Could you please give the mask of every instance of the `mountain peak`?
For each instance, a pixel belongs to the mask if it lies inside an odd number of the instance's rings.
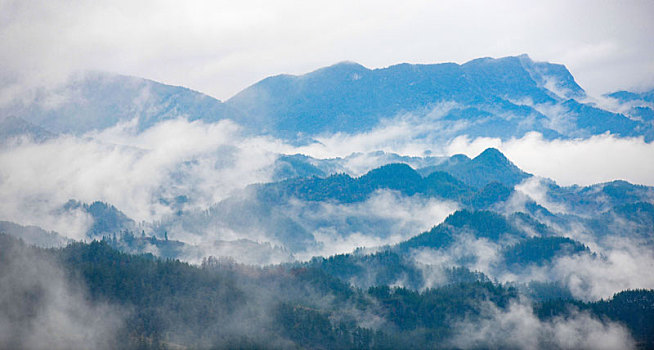
[[[471,160],[469,157],[464,154],[455,154],[451,156],[449,160],[451,161],[458,162],[468,161]]]
[[[498,162],[510,162],[503,153],[501,153],[498,149],[490,147],[486,149],[476,157],[472,159],[472,161],[497,163]]]
[[[356,73],[360,73],[365,72],[370,70],[362,65],[358,63],[351,61],[344,61],[322,68],[321,68],[307,74],[300,76],[305,78],[318,76],[322,77],[323,75],[328,76],[339,75],[343,74]]]
[[[435,167],[435,170],[439,170],[447,172],[453,175],[468,185],[477,188],[482,188],[489,183],[496,181],[510,188],[512,188],[530,175],[524,172],[516,166],[498,150],[494,148],[488,148],[474,158],[470,159],[466,157],[457,156],[457,161],[453,161],[449,160]]]
[[[473,166],[479,167],[490,168],[503,171],[517,175],[521,176],[526,174],[514,164],[501,152],[498,149],[490,147],[485,150],[477,156],[471,160],[469,164]]]
[[[628,91],[623,90],[612,92],[614,93],[606,94],[605,96],[613,98],[623,102],[638,101],[642,101],[654,103],[654,89],[650,89],[652,90],[640,92]]]
[[[74,74],[62,85],[45,89],[37,94],[33,102],[29,104],[17,103],[0,107],[0,115],[13,115],[53,133],[66,133],[80,135],[93,130],[102,130],[138,118],[138,128],[140,132],[164,120],[176,119],[181,115],[187,115],[190,121],[199,120],[206,122],[216,122],[228,117],[236,119],[241,113],[225,105],[220,101],[202,93],[183,87],[169,85],[142,78],[97,71],[88,71]],[[50,100],[57,101],[53,105]]]
[[[517,56],[516,57],[522,60],[531,61],[533,61],[527,53],[522,53],[524,54],[521,54]]]
[[[521,92],[528,92],[524,97],[530,97],[537,103],[553,102],[557,100],[571,98],[580,98],[585,96],[584,90],[578,85],[569,71],[564,65],[545,62],[534,61],[526,53],[521,55],[498,58],[492,58],[488,57],[472,60],[462,65],[463,68],[468,70],[469,74],[476,75],[482,83],[486,82],[489,76],[493,77],[494,82],[500,81],[506,83],[503,89],[494,91],[499,94],[509,96]],[[494,90],[496,85],[492,84],[486,87]],[[514,91],[515,87],[519,87],[519,91]]]
[[[502,65],[519,64],[523,62],[532,62],[531,58],[527,54],[523,54],[518,56],[509,56],[496,58],[492,57],[484,57],[473,59],[461,65],[463,66],[488,65]]]
[[[345,67],[361,69],[367,69],[365,70],[369,69],[359,63],[352,61],[346,60],[337,63],[329,67]]]
[[[385,179],[391,178],[406,179],[412,179],[414,180],[422,178],[415,170],[408,165],[404,163],[391,163],[372,170],[366,174],[360,177],[363,179],[378,179],[376,178]]]

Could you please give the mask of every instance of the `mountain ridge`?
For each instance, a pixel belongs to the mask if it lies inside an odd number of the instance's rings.
[[[440,101],[455,101],[465,104],[493,104],[504,98],[511,90],[514,94],[513,99],[530,98],[538,102],[555,102],[558,96],[546,89],[544,81],[534,81],[533,76],[542,78],[542,72],[556,72],[563,75],[562,81],[580,96],[583,92],[565,68],[535,69],[536,64],[526,56],[474,60],[460,65],[455,63],[419,64],[398,64],[383,68],[369,69],[359,64],[349,62],[336,64],[301,75],[280,75],[266,78],[231,97],[225,103],[244,112],[246,119],[244,123],[261,123],[267,131],[298,132],[309,134],[340,131],[349,132],[365,130],[375,125],[380,117],[390,117],[403,111],[409,112],[425,108]],[[270,122],[278,123],[273,127]]]
[[[452,63],[418,64],[401,63],[382,68],[369,69],[355,62],[342,62],[301,75],[284,74],[267,77],[241,91],[223,102],[200,92],[183,87],[164,84],[148,79],[103,72],[86,72],[72,76],[66,84],[53,88],[36,90],[31,103],[24,104],[25,98],[0,107],[0,117],[15,116],[55,134],[59,133],[80,135],[136,120],[136,131],[141,132],[163,121],[180,117],[211,123],[226,119],[234,120],[249,133],[271,135],[292,143],[304,144],[314,142],[316,136],[338,133],[351,134],[371,131],[396,117],[412,116],[414,124],[424,126],[423,136],[446,141],[463,134],[474,137],[518,138],[535,130],[548,139],[587,137],[608,132],[624,137],[644,136],[648,142],[654,139],[654,110],[651,105],[635,106],[625,115],[608,111],[586,102],[587,95],[564,65],[534,61],[526,55],[497,58],[478,58],[462,64]],[[650,99],[651,92],[641,94],[618,92],[608,96],[625,103]],[[559,107],[563,115],[550,114],[553,109],[537,107]]]
[[[197,91],[184,87],[165,84],[150,79],[97,71],[86,71],[71,76],[67,82],[51,89],[39,89],[35,91],[33,101],[29,104],[19,101],[0,107],[0,116],[15,116],[54,133],[62,133],[79,135],[90,131],[101,130],[138,118],[136,126],[139,131],[147,129],[162,121],[185,116],[190,120],[202,120],[209,123],[218,121],[227,117],[237,118],[239,112],[232,109],[219,100]]]

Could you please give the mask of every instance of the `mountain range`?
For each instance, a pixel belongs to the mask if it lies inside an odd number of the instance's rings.
[[[369,69],[353,62],[340,63],[299,76],[287,75],[272,76],[254,84],[224,102],[190,89],[162,84],[150,80],[99,72],[79,73],[57,88],[36,90],[29,102],[18,101],[0,108],[0,116],[13,118],[13,123],[23,120],[53,133],[81,134],[94,130],[102,130],[120,123],[135,122],[136,130],[145,130],[158,122],[181,116],[210,123],[224,119],[231,119],[253,134],[268,134],[294,142],[305,143],[320,135],[339,133],[359,133],[381,127],[393,120],[408,119],[423,126],[425,134],[438,139],[446,139],[459,135],[497,137],[504,139],[521,136],[530,131],[540,132],[548,139],[586,137],[607,132],[621,136],[642,136],[648,141],[653,139],[651,92],[639,93],[620,91],[605,96],[628,106],[619,113],[605,109],[586,94],[563,65],[532,61],[527,55],[495,59],[489,58],[477,59],[460,65],[452,63],[419,65],[415,64],[401,64],[379,69]]]
[[[514,140],[536,131],[546,140],[577,140],[608,133],[618,138],[633,137],[649,143],[654,139],[654,92],[619,91],[595,98],[587,94],[563,65],[534,61],[523,55],[496,59],[482,58],[462,64],[401,64],[374,70],[348,61],[301,75],[276,75],[258,82],[223,102],[196,91],[139,78],[98,72],[80,73],[58,87],[35,90],[32,95],[0,107],[0,162],[17,173],[0,172],[0,190],[8,194],[0,205],[0,348],[29,348],[42,337],[53,348],[197,349],[226,348],[335,349],[641,348],[654,349],[654,187],[616,180],[584,186],[565,186],[522,169],[497,148],[487,148],[475,155],[433,153],[429,148],[406,155],[369,146],[364,153],[349,144],[358,137],[380,138],[389,130],[421,145],[445,145],[458,137]],[[173,129],[190,125],[217,133],[191,132],[176,134]],[[68,151],[73,155],[51,165],[48,158]],[[346,154],[332,157],[330,140]],[[58,231],[25,224],[36,220]]]

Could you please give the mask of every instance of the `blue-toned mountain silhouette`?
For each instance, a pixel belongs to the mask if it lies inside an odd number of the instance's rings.
[[[618,91],[606,95],[604,96],[615,100],[621,105],[626,106],[625,113],[632,118],[650,126],[654,125],[654,89],[648,91],[640,92]],[[650,127],[649,134],[646,135],[646,139],[651,140],[652,138],[652,132]]]
[[[436,166],[418,171],[406,164],[391,163],[372,170],[357,178],[343,173],[322,177],[313,176],[253,185],[213,205],[207,210],[190,210],[160,221],[154,231],[159,233],[181,231],[194,235],[201,235],[205,232],[257,232],[295,253],[314,249],[317,242],[316,231],[327,228],[333,229],[333,234],[345,237],[356,232],[376,237],[390,237],[397,222],[360,208],[374,208],[369,201],[382,193],[393,193],[399,198],[410,199],[419,202],[430,199],[452,203],[468,211],[448,219],[446,227],[468,227],[464,223],[472,220],[478,224],[474,230],[477,236],[497,241],[504,232],[512,239],[522,239],[529,236],[553,236],[554,230],[538,221],[553,223],[560,229],[567,230],[569,225],[576,225],[581,221],[598,237],[604,237],[609,233],[641,238],[648,242],[654,242],[648,224],[652,221],[650,199],[654,197],[654,188],[617,181],[584,187],[576,186],[562,187],[543,179],[542,188],[548,200],[566,208],[569,212],[553,213],[533,200],[516,191],[514,187],[532,176],[518,168],[496,149],[489,148],[473,159],[460,155],[452,156]],[[419,235],[404,243],[402,247],[421,247],[417,240],[432,248],[451,243],[448,229],[445,235]],[[519,210],[507,225],[501,213],[505,210]],[[394,199],[384,196],[384,201]],[[441,237],[434,241],[429,237]]]
[[[379,125],[381,120],[408,113],[437,124],[440,133],[447,134],[447,129],[457,125],[456,133],[472,136],[518,137],[529,131],[537,131],[549,138],[566,137],[581,137],[609,132],[624,136],[634,136],[648,133],[652,126],[616,113],[609,112],[581,102],[586,99],[586,94],[563,65],[532,61],[527,55],[497,59],[487,58],[477,59],[461,65],[452,63],[434,64],[400,64],[381,69],[369,69],[353,62],[341,63],[300,76],[280,75],[267,78],[242,91],[225,102],[230,106],[243,112],[243,125],[259,125],[265,132],[289,138],[337,132],[355,133],[369,130]],[[542,106],[560,106],[555,114]]]
[[[39,142],[44,141],[54,136],[52,133],[19,117],[9,116],[0,120],[0,144],[17,137],[26,137],[34,141]]]
[[[182,87],[168,85],[145,79],[108,73],[92,72],[76,74],[66,83],[55,88],[34,91],[33,99],[21,99],[0,108],[0,118],[14,116],[53,133],[81,134],[136,120],[136,131],[143,131],[163,121],[180,117],[212,123],[225,119],[236,121],[248,131],[257,134],[268,134],[295,142],[309,142],[317,135],[341,132],[353,134],[371,130],[394,118],[408,118],[410,127],[423,129],[422,136],[446,140],[459,135],[498,137],[505,139],[522,136],[527,132],[536,131],[548,138],[586,137],[607,132],[622,136],[644,136],[648,141],[654,138],[652,92],[636,93],[623,91],[608,95],[622,103],[645,101],[624,114],[611,112],[586,101],[586,94],[563,65],[533,61],[526,55],[512,57],[476,59],[461,65],[452,63],[432,64],[401,64],[379,69],[370,69],[352,62],[339,63],[301,76],[279,75],[266,78],[238,93],[224,103],[207,95]]]
[[[89,131],[106,129],[120,123],[129,122],[137,118],[136,129],[142,131],[162,121],[186,116],[189,120],[202,120],[206,122],[215,122],[227,117],[238,118],[239,112],[232,109],[213,97],[182,87],[172,86],[141,78],[100,72],[87,72],[75,75],[66,83],[55,88],[36,91],[32,102],[27,104],[21,101],[0,108],[0,116],[15,116],[54,133],[82,134]]]

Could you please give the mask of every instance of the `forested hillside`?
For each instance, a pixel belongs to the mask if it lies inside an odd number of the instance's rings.
[[[6,235],[0,235],[2,252],[0,270],[2,297],[0,311],[16,333],[3,347],[29,347],[29,339],[19,336],[33,327],[57,327],[43,322],[57,322],[48,317],[54,312],[76,320],[101,305],[107,317],[115,317],[111,337],[87,339],[103,342],[95,345],[125,348],[365,348],[369,349],[504,347],[520,346],[512,337],[527,329],[534,338],[528,341],[538,346],[557,346],[559,339],[547,339],[548,332],[565,332],[572,337],[560,346],[591,347],[605,340],[617,345],[631,345],[633,340],[641,348],[653,348],[654,290],[623,291],[606,300],[588,303],[572,299],[527,299],[518,285],[502,285],[486,280],[461,281],[419,291],[381,284],[361,289],[342,282],[324,268],[286,266],[252,267],[214,258],[208,259],[199,267],[175,260],[162,260],[149,255],[133,255],[117,252],[105,242],[77,243],[58,249],[33,248]],[[58,278],[79,285],[78,300],[71,300],[69,305],[57,305],[42,288],[54,278],[32,269],[26,274],[17,273],[18,262],[11,259],[16,254],[35,266],[48,263],[57,270]],[[509,338],[483,342],[467,332],[478,326],[525,311],[532,319],[530,329],[510,324],[500,326]],[[31,283],[25,283],[24,277],[32,277]]]

